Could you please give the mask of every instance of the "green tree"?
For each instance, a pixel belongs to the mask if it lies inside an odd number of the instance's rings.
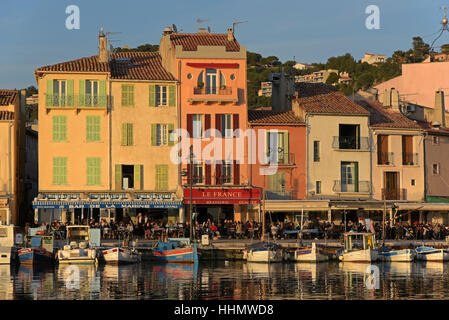
[[[340,77],[336,74],[338,73],[333,72],[331,73],[330,73],[326,81],[326,84],[333,84],[338,82],[339,78]]]

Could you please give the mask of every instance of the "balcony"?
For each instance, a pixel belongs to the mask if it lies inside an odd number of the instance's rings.
[[[405,189],[386,189],[382,188],[381,190],[382,196],[382,200],[407,200],[406,193],[407,190]]]
[[[352,183],[353,184],[341,183],[341,180],[334,180],[333,191],[333,192],[338,193],[370,193],[371,189],[371,183],[368,181],[359,181],[358,184]]]
[[[46,94],[46,107],[49,108],[106,108],[108,99],[108,95],[64,95],[50,94]]]
[[[193,185],[200,184],[204,184],[205,181],[204,176],[194,175],[193,178],[190,178],[190,177],[186,179],[188,185],[190,185],[192,181],[193,183],[192,182]]]
[[[333,139],[332,148],[335,150],[351,150],[370,151],[369,138],[367,137],[345,136],[334,136]]]
[[[212,88],[198,87],[194,87],[191,96],[186,100],[192,104],[196,102],[203,102],[208,103],[212,102],[223,103],[234,103],[238,102],[237,90],[233,90],[233,87]]]
[[[377,164],[380,165],[393,165],[394,163],[394,153],[392,152],[381,152],[379,153],[378,154],[378,159]]]
[[[402,164],[405,165],[412,165],[417,166],[418,164],[418,153],[409,153],[403,152],[402,155],[402,160],[403,158]]]
[[[295,155],[294,153],[290,153],[278,152],[278,153],[271,154],[273,153],[268,153],[266,154],[267,158],[267,165],[277,164],[278,165],[285,165],[289,166],[295,165]]]

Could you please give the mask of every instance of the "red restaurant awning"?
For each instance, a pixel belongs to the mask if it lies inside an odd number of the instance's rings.
[[[237,189],[231,188],[193,188],[192,191],[192,199],[194,204],[256,204],[260,203],[261,195],[260,189],[254,188],[241,188]],[[185,187],[184,192],[184,203],[190,204],[190,189]]]
[[[239,64],[237,63],[187,63],[187,66],[199,68],[207,68],[232,69],[237,69],[239,68]]]

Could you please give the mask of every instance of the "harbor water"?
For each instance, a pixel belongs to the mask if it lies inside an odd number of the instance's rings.
[[[83,265],[77,266],[63,265],[41,268],[20,266],[0,265],[0,299],[5,300],[19,299],[48,300],[60,299],[65,300],[161,299],[180,300],[222,299],[241,300],[264,299],[268,300],[281,299],[299,300],[318,299],[348,300],[361,299],[449,299],[449,283],[448,264],[439,262],[385,263],[370,264],[329,262],[317,264],[293,263],[279,263],[275,264],[249,263],[242,261],[215,261],[196,264],[159,264],[144,262],[140,264],[123,266],[101,265]]]

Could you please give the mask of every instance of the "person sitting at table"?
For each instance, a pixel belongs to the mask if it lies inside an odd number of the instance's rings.
[[[210,227],[210,229],[212,236],[213,237],[217,236],[218,238],[220,235],[220,234],[217,227],[213,221]]]

